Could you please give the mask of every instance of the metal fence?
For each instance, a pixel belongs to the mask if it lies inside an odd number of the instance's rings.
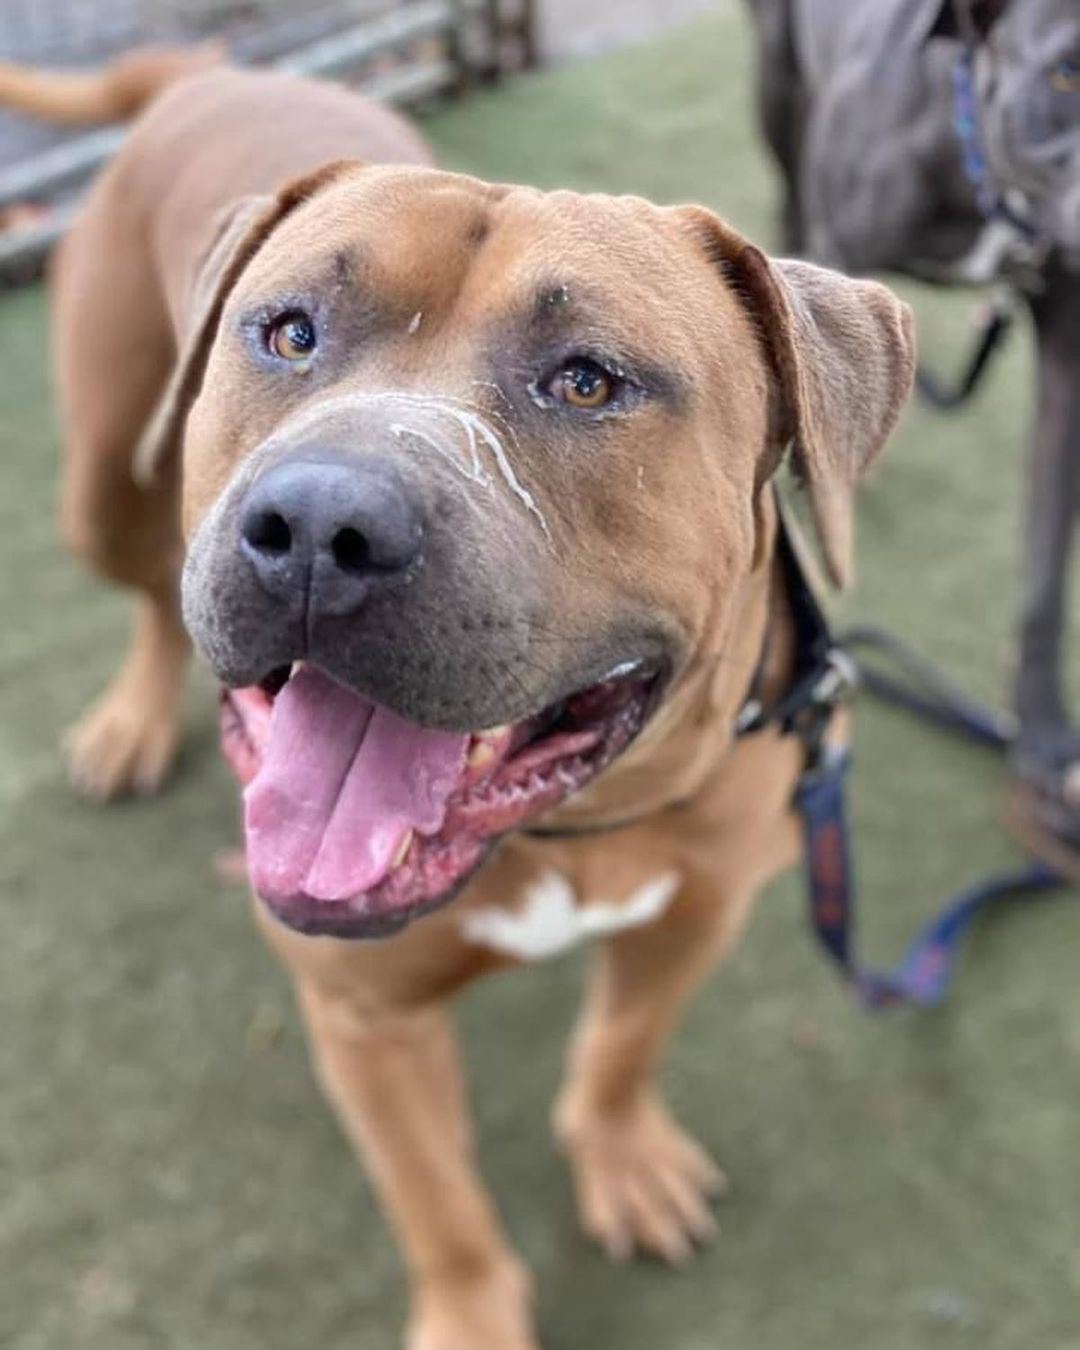
[[[273,64],[301,72],[340,78],[374,96],[404,105],[462,89],[535,62],[532,0],[5,0],[0,5],[0,58],[32,65],[84,66],[102,62],[118,52],[147,43],[191,42],[213,37],[225,42],[233,59],[242,64]],[[124,129],[112,127],[72,134],[0,112],[0,282],[20,281],[38,270],[48,250],[70,219],[81,183],[115,151]]]

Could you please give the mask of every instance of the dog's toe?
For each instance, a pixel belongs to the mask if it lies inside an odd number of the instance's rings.
[[[178,720],[173,712],[132,701],[124,689],[112,689],[68,732],[64,743],[70,780],[78,792],[97,800],[104,801],[131,794],[148,795],[158,791],[175,758],[179,737]]]
[[[657,1257],[676,1267],[691,1259],[696,1248],[712,1240],[718,1229],[708,1201],[726,1189],[726,1179],[702,1148],[682,1130],[659,1101],[649,1098],[620,1113],[601,1113],[562,1109],[557,1115],[557,1133],[571,1163],[579,1214],[584,1231],[615,1261],[625,1260],[635,1251]]]

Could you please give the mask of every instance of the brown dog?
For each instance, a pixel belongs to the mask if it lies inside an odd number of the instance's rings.
[[[99,569],[141,596],[135,646],[110,692],[74,738],[75,781],[99,795],[157,784],[176,744],[187,643],[176,600],[182,557],[185,622],[226,686],[225,745],[247,788],[248,853],[263,930],[291,969],[326,1092],[367,1163],[402,1246],[415,1289],[408,1341],[413,1350],[524,1350],[535,1345],[528,1284],[477,1174],[446,999],[475,975],[595,935],[604,939],[555,1115],[585,1229],[618,1258],[635,1248],[681,1262],[713,1229],[707,1201],[722,1176],[669,1115],[653,1084],[657,1060],[690,994],[740,931],[759,886],[798,853],[790,796],[801,763],[798,744],[769,731],[734,743],[732,726],[752,684],[766,701],[786,688],[792,647],[769,482],[790,443],[808,487],[826,559],[836,581],[850,570],[853,482],[882,445],[907,395],[914,365],[909,313],[884,288],[795,263],[773,263],[705,209],[494,185],[421,167],[427,151],[400,120],[340,90],[280,76],[218,70],[179,81],[153,104],[97,187],[64,247],[55,278],[57,359],[69,458],[64,514],[70,542]],[[529,836],[538,815],[566,838]]]

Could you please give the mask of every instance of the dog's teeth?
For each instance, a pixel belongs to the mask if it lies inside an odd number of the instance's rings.
[[[400,841],[392,861],[392,870],[401,866],[412,844],[414,836],[414,831],[410,829],[405,834]]]
[[[491,763],[497,756],[497,751],[491,743],[483,739],[476,739],[473,744],[468,754],[468,766],[474,769],[482,769]]]
[[[289,678],[295,676],[302,668],[305,662],[299,660],[293,662],[290,668]]]
[[[511,733],[511,727],[506,724],[475,732],[468,757],[469,768],[481,769],[489,765],[498,755],[505,741],[507,741]]]

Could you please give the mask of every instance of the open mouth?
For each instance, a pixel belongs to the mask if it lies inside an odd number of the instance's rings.
[[[224,753],[245,788],[245,828],[249,873],[255,890],[278,919],[304,933],[363,938],[388,935],[452,897],[484,858],[497,837],[550,810],[591,781],[637,737],[657,703],[661,680],[656,671],[632,664],[529,719],[471,734],[439,731],[409,721],[340,684],[314,666],[303,664],[250,688],[222,691],[220,725]]]

